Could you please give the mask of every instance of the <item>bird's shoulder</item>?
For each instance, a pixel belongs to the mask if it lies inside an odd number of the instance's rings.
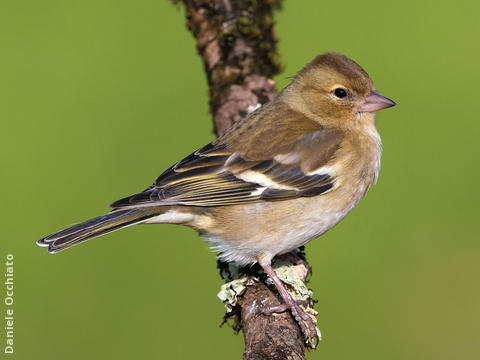
[[[284,102],[280,101],[274,101],[261,107],[247,117],[236,124],[224,135],[213,142],[217,145],[224,144],[231,153],[238,152],[247,160],[252,160],[263,159],[267,157],[272,157],[279,153],[287,151],[302,135],[321,131],[325,133],[329,131],[318,122],[310,118],[301,112],[294,109]]]

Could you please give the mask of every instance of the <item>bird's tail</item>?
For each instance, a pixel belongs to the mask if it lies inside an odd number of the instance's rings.
[[[115,210],[106,214],[86,221],[55,233],[39,240],[37,244],[41,246],[48,246],[49,253],[55,253],[92,238],[132,225],[141,223],[153,217],[161,214],[166,210],[160,207],[145,207],[136,209]]]

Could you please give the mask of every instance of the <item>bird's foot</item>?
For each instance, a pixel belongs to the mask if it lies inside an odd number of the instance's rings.
[[[285,303],[280,305],[264,307],[262,310],[263,314],[269,315],[273,313],[280,313],[285,311],[290,310],[294,318],[298,324],[308,343],[313,344],[314,348],[318,343],[320,338],[316,328],[316,324],[312,318],[300,305],[307,306],[310,304],[307,300],[295,300],[291,297],[288,298],[284,299]]]
[[[266,315],[269,315],[273,313],[281,313],[286,311],[289,310],[289,306],[286,304],[278,304],[280,305],[270,306],[262,308],[262,312]],[[294,300],[297,305],[309,306],[309,302],[306,300]]]
[[[262,312],[265,314],[270,314],[274,312],[283,312],[289,309],[300,328],[300,329],[305,337],[305,340],[309,347],[315,348],[320,339],[320,335],[316,328],[314,320],[300,305],[308,306],[308,301],[296,301],[287,290],[278,276],[272,268],[270,259],[260,258],[257,260],[272,281],[276,288],[284,303],[276,306],[265,307]]]

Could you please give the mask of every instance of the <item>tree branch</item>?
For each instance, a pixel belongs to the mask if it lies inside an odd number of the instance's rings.
[[[264,1],[248,0],[182,0],[186,7],[186,13],[189,29],[197,39],[197,49],[203,60],[209,88],[210,102],[210,110],[214,117],[215,130],[217,135],[221,135],[237,121],[244,117],[256,107],[269,101],[276,95],[275,84],[271,78],[280,72],[280,67],[276,51],[276,39],[273,32],[273,9],[280,7],[281,1],[277,0]]]
[[[183,3],[186,9],[187,25],[197,41],[197,50],[203,61],[209,87],[210,107],[217,135],[221,135],[235,123],[259,106],[273,99],[276,94],[275,84],[272,77],[280,72],[280,66],[276,49],[276,38],[273,31],[273,11],[281,7],[281,0],[173,0],[174,3]],[[305,346],[302,334],[297,324],[289,312],[265,316],[261,310],[264,306],[277,305],[282,301],[259,266],[246,269],[239,269],[233,265],[219,262],[219,269],[226,282],[219,296],[227,304],[227,318],[234,318],[234,330],[243,330],[245,342],[245,359],[253,360],[262,359],[305,359]],[[296,279],[288,288],[300,299],[311,300],[311,294],[304,284],[309,267],[301,256],[291,254],[277,258],[274,263],[277,273],[285,271]],[[306,309],[314,315],[313,309]]]

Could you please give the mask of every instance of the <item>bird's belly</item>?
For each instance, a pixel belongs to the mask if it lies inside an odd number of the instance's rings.
[[[348,194],[340,194],[338,190],[313,198],[304,198],[280,202],[260,203],[225,208],[214,217],[217,226],[201,232],[204,239],[212,244],[212,248],[219,252],[219,256],[223,261],[235,262],[241,265],[254,264],[259,256],[272,258],[276,255],[291,251],[321,235],[337,224],[358,202],[363,194],[358,191]]]

